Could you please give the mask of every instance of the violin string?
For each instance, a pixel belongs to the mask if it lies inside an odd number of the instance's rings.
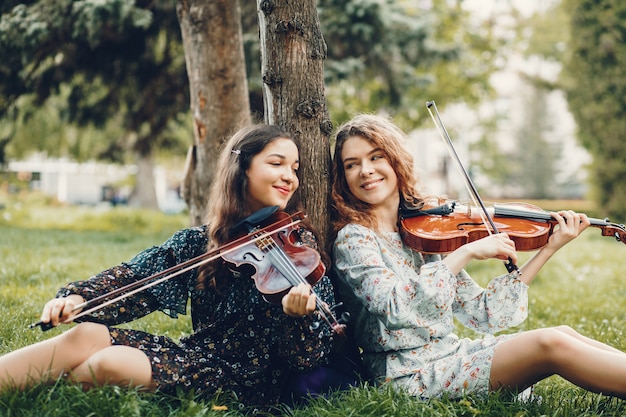
[[[299,283],[308,283],[302,275],[295,265],[280,246],[276,245],[275,241],[272,240],[274,244],[271,248],[272,252],[272,258],[274,259],[279,263],[287,267],[290,271],[292,273],[296,276]],[[317,296],[316,299],[316,305],[322,318],[332,327],[334,326],[330,323],[331,319],[327,316],[327,312],[325,306]]]
[[[294,264],[281,247],[277,243],[271,236],[261,242],[266,252],[273,259],[279,270],[292,285],[296,286],[300,283],[308,283]],[[338,324],[330,312],[328,312],[325,304],[316,296],[316,306],[321,317],[328,325],[334,328]]]
[[[263,245],[263,249],[272,259],[274,264],[290,283],[291,285],[296,286],[300,283],[308,283],[294,264],[281,247],[280,247],[271,236],[258,243]],[[335,327],[336,323],[328,315],[325,306],[317,296],[316,298],[316,304],[319,313],[323,320],[331,327]]]

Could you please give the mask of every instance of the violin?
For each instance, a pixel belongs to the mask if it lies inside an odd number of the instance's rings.
[[[460,208],[455,201],[440,206],[415,209],[400,207],[400,233],[404,242],[413,249],[425,253],[449,253],[463,245],[487,236],[493,232],[480,216],[480,212],[471,207]],[[492,219],[499,232],[506,233],[514,241],[517,251],[533,251],[545,246],[557,223],[549,213],[536,206],[525,203],[494,204],[490,210]],[[601,229],[602,236],[609,236],[626,244],[626,229],[624,225],[609,222],[608,219],[603,220],[590,218],[591,226]]]
[[[469,195],[479,210],[456,214],[454,206],[441,206],[430,213],[431,210],[407,209],[402,215],[403,207],[400,207],[401,214],[400,229],[405,243],[417,250],[427,253],[448,253],[467,243],[489,235],[504,232],[514,241],[517,250],[530,251],[538,249],[546,245],[556,223],[550,214],[535,206],[524,204],[494,206],[491,210],[487,209],[470,177],[464,167],[455,149],[451,139],[442,121],[434,101],[427,101],[426,107],[442,139],[465,182]],[[592,226],[601,228],[603,236],[613,236],[619,241],[626,243],[624,225],[611,223],[606,220],[590,219]],[[522,273],[510,257],[504,264],[509,273]],[[406,214],[411,213],[417,213],[414,217]]]
[[[294,244],[293,234],[294,226],[301,222],[304,216],[299,212],[291,216],[279,210],[277,205],[259,210],[240,222],[234,229],[245,227],[248,232],[221,246],[192,259],[89,300],[74,307],[73,311],[83,310],[74,316],[72,320],[91,314],[107,306],[217,259],[221,258],[239,267],[245,264],[251,266],[256,270],[252,277],[258,290],[267,302],[279,304],[283,297],[292,287],[304,282],[312,286],[322,278],[325,272],[325,267],[317,251],[307,246]],[[331,328],[337,335],[344,336],[345,323],[349,320],[349,315],[344,312],[339,320],[333,315],[332,309],[316,296],[316,305],[318,314]],[[29,328],[39,327],[44,331],[51,329],[52,324],[39,321],[30,325]],[[312,329],[319,327],[319,323],[313,323]]]
[[[245,265],[251,265],[255,271],[252,275],[256,287],[267,302],[280,305],[283,297],[293,287],[303,283],[307,283],[313,286],[324,276],[326,268],[321,259],[319,252],[307,245],[296,245],[293,235],[294,228],[283,228],[293,217],[282,211],[277,211],[278,206],[263,208],[241,222],[233,228],[246,230],[246,236],[254,236],[261,230],[270,234],[243,245],[236,251],[225,254],[221,258],[241,269]],[[340,320],[336,319],[331,309],[316,294],[316,305],[319,316],[338,334],[344,336],[345,323],[348,319],[348,313],[344,313]],[[265,223],[270,225],[262,228]]]

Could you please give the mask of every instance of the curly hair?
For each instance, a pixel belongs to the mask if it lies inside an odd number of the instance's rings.
[[[332,216],[332,228],[334,235],[348,223],[357,223],[375,229],[377,228],[377,221],[372,213],[370,204],[364,202],[354,197],[350,191],[346,180],[345,173],[341,158],[341,154],[346,140],[352,137],[360,137],[370,142],[377,148],[382,150],[397,175],[401,203],[411,207],[419,207],[423,205],[423,196],[418,189],[418,177],[414,165],[414,159],[404,146],[407,139],[407,135],[389,119],[382,116],[367,114],[360,114],[343,124],[337,129],[332,168],[331,199],[334,212]]]

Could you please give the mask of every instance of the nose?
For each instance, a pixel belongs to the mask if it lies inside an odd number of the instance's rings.
[[[374,168],[372,164],[368,161],[367,162],[363,162],[361,166],[361,175],[364,176],[368,176],[370,175],[374,172]]]
[[[284,167],[286,168],[282,170],[282,173],[281,178],[285,181],[289,183],[293,182],[294,178],[296,175],[294,171],[291,167]]]

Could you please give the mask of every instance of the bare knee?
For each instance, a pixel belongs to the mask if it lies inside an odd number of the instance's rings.
[[[81,373],[76,368],[74,377],[82,382],[90,383],[94,383],[97,385],[101,385],[109,383],[114,383],[118,381],[122,375],[116,363],[111,356],[103,352],[99,352],[89,357],[85,363],[81,365]]]
[[[552,328],[559,331],[572,336],[576,336],[580,335],[579,333],[569,326],[567,325],[560,325]]]
[[[106,326],[95,323],[86,322],[78,324],[61,335],[61,340],[65,348],[74,350],[84,355],[89,356],[94,353],[111,345],[109,330]]]
[[[91,384],[103,385],[103,384],[126,385],[141,386],[150,387],[152,380],[151,366],[149,360],[145,354],[138,349],[124,346],[113,346],[102,350],[92,355],[83,363],[73,370],[73,377],[75,381]]]
[[[537,347],[540,351],[543,358],[550,363],[554,364],[558,360],[566,357],[571,350],[573,340],[571,336],[576,332],[568,326],[560,326],[552,328],[537,329]]]

